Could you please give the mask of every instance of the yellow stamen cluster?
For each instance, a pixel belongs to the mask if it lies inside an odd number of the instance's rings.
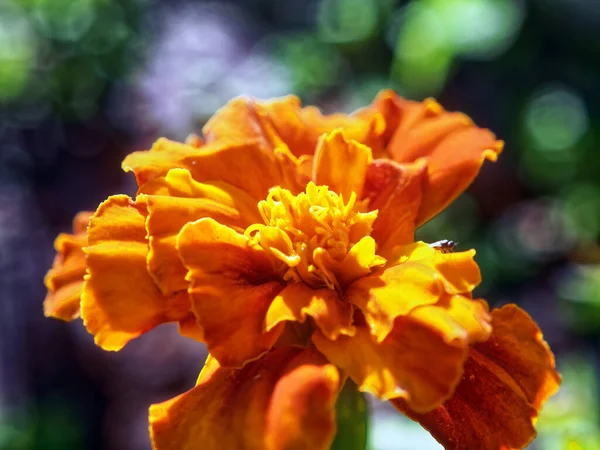
[[[356,256],[349,253],[355,244],[371,233],[373,223],[377,216],[377,210],[365,212],[365,202],[358,202],[353,192],[347,202],[338,194],[329,190],[327,186],[319,186],[309,181],[305,192],[295,196],[289,191],[280,187],[271,189],[266,200],[259,202],[258,207],[265,224],[254,224],[246,230],[246,235],[250,236],[264,248],[271,252],[288,266],[284,276],[286,280],[302,281],[314,287],[340,288],[339,273],[348,263],[348,258]]]

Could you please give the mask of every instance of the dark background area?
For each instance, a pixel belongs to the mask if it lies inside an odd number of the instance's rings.
[[[278,0],[201,1],[117,0],[5,0],[0,3],[0,449],[148,449],[147,406],[180,393],[192,386],[203,363],[204,349],[167,325],[149,333],[116,354],[97,349],[79,321],[69,324],[42,317],[43,277],[53,258],[52,241],[57,233],[68,230],[77,211],[93,209],[111,193],[135,193],[133,178],[120,171],[120,161],[131,151],[148,148],[160,135],[179,140],[199,130],[209,116],[232,97],[242,94],[265,98],[295,93],[307,104],[317,104],[325,111],[349,111],[369,103],[379,89],[390,87],[412,100],[435,96],[446,109],[462,111],[506,141],[505,151],[496,164],[487,164],[473,186],[445,212],[418,231],[421,239],[431,242],[441,239],[460,241],[459,249],[476,248],[484,280],[477,293],[494,305],[517,301],[538,321],[557,356],[564,380],[561,392],[548,403],[538,424],[537,449],[600,450],[598,379],[598,354],[600,327],[600,165],[600,3],[589,0]],[[426,432],[384,409],[374,408],[371,447],[376,450],[391,448],[438,449]]]

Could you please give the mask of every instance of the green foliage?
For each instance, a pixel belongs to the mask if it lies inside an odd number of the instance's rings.
[[[564,310],[572,328],[581,333],[596,333],[600,322],[600,265],[583,265],[574,267],[572,274],[563,280],[559,287],[559,295],[563,301],[562,306]]]
[[[344,43],[366,40],[375,35],[377,31],[378,17],[378,8],[376,0],[324,0],[320,3],[317,18],[318,29],[322,38],[325,42]]]
[[[333,444],[330,450],[364,450],[367,443],[367,439],[368,419],[369,415],[366,400],[364,394],[359,392],[355,383],[348,379],[339,395],[336,405],[337,425],[337,433]]]
[[[588,358],[574,355],[564,360],[560,366],[563,379],[559,392],[547,402],[537,423],[538,435],[536,443],[537,447],[544,450],[600,450],[600,417],[598,407],[598,387],[593,362]]]
[[[138,24],[141,16],[141,0],[127,0],[122,2],[114,0],[7,0],[0,8],[0,103],[18,102],[45,103],[52,105],[52,109],[64,117],[85,119],[97,112],[103,95],[109,84],[127,75],[128,69],[142,57],[137,37]]]
[[[84,441],[85,425],[75,411],[71,409],[57,398],[42,403],[36,410],[26,410],[18,414],[13,414],[10,421],[0,422],[0,450],[49,450],[78,449],[85,448]]]

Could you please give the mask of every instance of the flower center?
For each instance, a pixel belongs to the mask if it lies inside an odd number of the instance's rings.
[[[331,289],[341,289],[350,272],[356,268],[357,259],[365,260],[364,252],[373,253],[367,258],[369,267],[383,265],[386,260],[375,255],[375,244],[370,235],[373,223],[377,216],[377,210],[365,212],[367,202],[357,202],[356,195],[353,191],[347,202],[339,195],[329,190],[327,186],[319,186],[309,181],[305,192],[295,195],[289,191],[280,187],[271,188],[266,200],[259,202],[258,207],[265,224],[256,224],[249,227],[245,233],[288,266],[283,279],[304,282],[315,288],[324,287]]]

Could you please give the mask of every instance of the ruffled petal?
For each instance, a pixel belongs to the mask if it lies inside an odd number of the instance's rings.
[[[73,220],[73,234],[62,233],[57,236],[54,245],[57,252],[52,267],[46,275],[44,282],[48,292],[44,301],[44,316],[52,317],[67,321],[77,318],[80,313],[80,299],[86,267],[85,256],[82,248],[87,244],[86,227],[93,212],[79,212]]]
[[[461,295],[446,295],[437,304],[418,307],[411,311],[410,317],[441,334],[447,342],[458,340],[468,343],[482,342],[488,339],[492,331],[491,320],[487,303],[483,300],[474,300],[469,297]]]
[[[412,164],[400,164],[387,160],[380,159],[374,161],[369,165],[366,177],[363,198],[368,199],[370,210],[378,209],[378,215],[373,225],[372,235],[379,245],[379,253],[384,256],[394,246],[413,242],[422,198],[422,184],[425,177],[426,166],[424,162],[419,162]]]
[[[377,152],[382,146],[380,137],[385,126],[383,118],[377,111],[371,110],[358,111],[355,114],[349,115],[339,113],[328,115],[323,115],[317,107],[312,106],[308,106],[300,110],[298,114],[299,119],[304,125],[306,131],[303,134],[303,141],[297,142],[289,146],[295,154],[302,154],[313,152],[307,149],[313,148],[321,135],[329,132],[337,128],[343,128],[347,139],[354,140],[367,146]],[[283,119],[283,116],[276,116],[275,125],[278,130],[282,128],[278,119]],[[281,135],[285,140],[286,134],[281,131]]]
[[[239,97],[230,101],[216,112],[208,121],[203,128],[203,133],[208,142],[227,142],[236,143],[253,141],[265,149],[273,150],[277,149],[286,153],[290,151],[273,126],[270,115],[261,103],[249,97]],[[295,98],[291,96],[280,99],[276,99],[272,103],[287,111],[295,109]]]
[[[253,223],[260,221],[261,217],[257,208],[257,202],[244,191],[225,182],[219,181],[213,181],[209,183],[202,183],[194,180],[189,170],[176,168],[169,171],[166,176],[154,179],[152,182],[147,183],[141,188],[139,193],[143,194],[161,196],[170,196],[182,198],[187,198],[210,199],[218,203],[229,207],[235,209],[240,217],[244,218],[246,222]]]
[[[335,403],[341,385],[339,373],[335,367],[327,363],[324,357],[314,350],[286,347],[273,350],[258,361],[252,362],[240,369],[230,369],[219,367],[215,360],[208,361],[196,387],[173,399],[150,407],[150,429],[154,450],[194,450],[200,447],[205,450],[286,450],[291,449],[324,450],[329,448],[335,435]]]
[[[126,156],[122,163],[122,168],[126,173],[131,171],[134,173],[138,187],[142,186],[146,183],[158,177],[166,175],[170,169],[179,167],[190,169],[195,159],[203,150],[193,145],[186,144],[173,141],[164,138],[160,138],[155,142],[150,150],[133,152]]]
[[[347,288],[345,298],[360,308],[374,336],[381,342],[393,328],[395,319],[400,316],[406,316],[414,309],[420,306],[433,305],[443,301],[448,295],[467,294],[480,282],[479,270],[473,259],[474,251],[448,254],[444,254],[423,243],[416,243],[411,245],[396,247],[398,264],[357,280]],[[445,303],[440,303],[440,307],[445,307]]]
[[[320,136],[337,128],[343,128],[347,138],[364,144],[378,152],[382,151],[383,143],[381,137],[385,124],[382,115],[375,108],[364,108],[351,115],[340,114],[323,115],[318,108],[311,106],[303,108],[297,96],[287,96],[267,101],[259,101],[245,97],[234,99],[216,113],[205,126],[203,131],[208,141],[222,141],[237,142],[254,139],[266,148],[282,148],[288,150],[297,157],[313,154]]]
[[[88,230],[88,245],[86,249],[88,273],[85,278],[81,300],[81,312],[84,324],[89,332],[94,335],[96,344],[106,350],[119,350],[130,340],[162,323],[181,320],[189,314],[189,302],[186,292],[171,296],[164,296],[157,287],[146,269],[146,259],[148,251],[145,226],[145,212],[128,197],[123,195],[111,197],[100,205],[90,222]]]
[[[297,180],[296,164],[283,153],[265,149],[256,141],[232,142],[212,142],[198,149],[188,145],[161,138],[153,146],[151,150],[131,153],[124,160],[122,166],[126,172],[134,171],[139,188],[143,191],[145,183],[167,174],[171,168],[186,168],[195,180],[201,182],[210,182],[215,180],[232,185],[246,192],[257,201],[263,199],[272,186],[281,186],[298,193],[301,188]]]
[[[476,350],[512,377],[518,385],[526,398],[536,409],[540,409],[544,402],[557,391],[560,384],[560,376],[555,369],[555,359],[538,326],[526,312],[513,303],[492,311],[492,320],[493,333],[488,341],[475,346]]]
[[[332,266],[332,270],[335,275],[336,279],[340,282],[342,286],[347,286],[356,280],[369,274],[377,267],[381,267],[386,264],[386,260],[377,254],[377,245],[374,239],[370,236],[364,236],[352,247],[342,261]]]
[[[286,321],[293,321],[304,323],[307,316],[311,317],[319,329],[330,339],[335,340],[340,334],[353,335],[356,329],[352,324],[352,315],[353,309],[351,305],[341,301],[337,292],[329,289],[313,289],[302,283],[296,283],[286,286],[272,302],[267,313],[265,321],[265,327],[267,331]]]
[[[353,193],[361,199],[367,169],[372,157],[370,148],[355,141],[351,141],[346,138],[342,129],[337,129],[322,137],[317,147],[314,159],[312,180],[318,185],[326,185],[331,190],[341,195],[344,200],[348,201]]]
[[[136,203],[145,205],[148,212],[146,227],[150,249],[147,262],[148,270],[163,293],[170,294],[187,289],[188,283],[185,279],[187,270],[181,262],[176,245],[177,235],[185,224],[204,217],[210,217],[225,225],[233,227],[240,231],[245,229],[249,224],[261,220],[255,201],[244,192],[226,183],[200,183],[192,179],[190,172],[184,169],[172,169],[166,176],[158,178],[144,185],[142,191],[145,193],[137,196]]]
[[[417,221],[419,225],[425,222],[442,210],[467,188],[477,175],[485,159],[495,161],[503,146],[502,141],[498,141],[491,131],[476,127],[469,117],[461,113],[450,113],[432,99],[428,99],[423,102],[414,102],[403,99],[391,91],[383,91],[375,100],[373,105],[385,117],[386,127],[384,135],[389,138],[387,150],[391,158],[402,163],[411,162],[423,157],[427,159],[427,177],[424,184],[422,204]]]
[[[282,332],[283,323],[268,331],[264,330],[264,322],[270,304],[284,287],[280,278],[279,263],[258,245],[253,244],[247,237],[209,218],[204,218],[184,226],[179,235],[177,245],[183,264],[188,270],[187,278],[190,282],[189,292],[193,310],[196,316],[209,352],[224,366],[241,366],[247,361],[258,357],[270,349]]]
[[[524,449],[535,436],[534,424],[543,402],[558,389],[560,378],[555,369],[554,357],[546,344],[538,327],[526,313],[515,305],[508,305],[492,312],[493,322],[493,333],[488,341],[474,345],[465,364],[464,375],[453,396],[441,406],[427,414],[419,414],[409,409],[408,405],[400,399],[391,401],[397,408],[424,426],[448,450],[470,450],[475,448],[483,450],[512,449]]]
[[[390,261],[399,264],[409,261],[431,267],[441,274],[446,292],[453,294],[464,294],[472,291],[481,281],[481,274],[478,266],[474,259],[476,253],[474,249],[458,252],[445,253],[426,243],[419,241],[412,244],[394,247],[392,254],[390,256]]]
[[[448,342],[434,330],[415,321],[408,317],[399,317],[395,322],[393,329],[383,341],[378,343],[370,333],[367,327],[358,327],[354,337],[341,336],[335,341],[331,341],[317,331],[313,336],[313,340],[318,350],[324,354],[330,361],[343,370],[355,381],[361,391],[371,393],[382,399],[404,398],[414,410],[429,411],[439,405],[451,395],[462,374],[462,367],[469,348],[461,341]]]

